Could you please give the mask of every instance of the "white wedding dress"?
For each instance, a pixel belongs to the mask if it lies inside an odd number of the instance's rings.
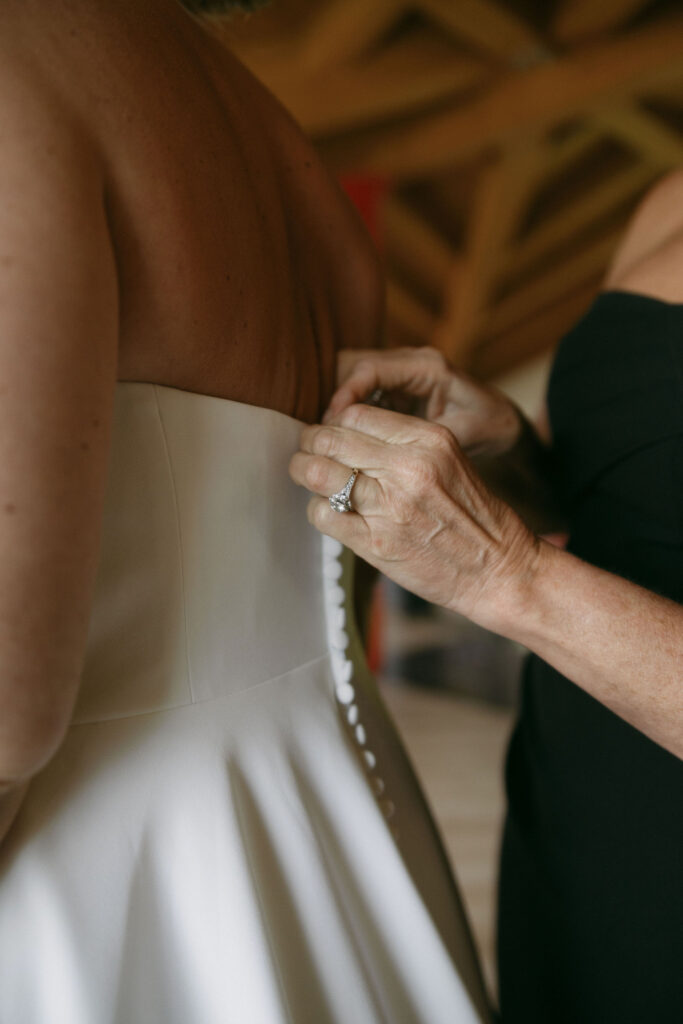
[[[287,470],[302,424],[270,410],[150,383],[118,382],[99,567],[81,688],[72,726],[58,754],[32,783],[18,817],[0,849],[0,1024],[470,1024],[488,1020],[479,971],[453,879],[421,793],[359,652],[344,586],[349,567],[336,542],[321,538],[306,522],[307,493],[291,484]]]

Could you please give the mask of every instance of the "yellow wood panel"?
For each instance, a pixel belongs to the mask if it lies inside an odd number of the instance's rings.
[[[395,322],[406,331],[427,343],[433,334],[435,326],[435,317],[413,296],[404,287],[391,280],[387,284],[387,317]]]
[[[425,0],[417,0],[414,6],[418,6],[458,37],[474,44],[483,51],[516,61],[525,60],[529,55],[545,49],[544,40],[532,26],[503,3],[491,0]]]
[[[255,74],[273,91],[306,131],[315,135],[324,135],[388,118],[399,113],[414,111],[479,85],[489,77],[489,69],[480,61],[460,54],[447,42],[431,35],[416,33],[409,41],[399,42],[354,67],[332,65],[313,74],[304,66],[291,67],[289,61],[274,62],[266,53],[238,53]]]
[[[500,257],[514,232],[543,163],[544,148],[536,144],[522,144],[507,151],[502,158],[481,172],[469,222],[462,271],[456,283],[446,292],[444,317],[439,326],[437,342],[455,365],[462,366],[486,317],[486,306],[500,266]]]
[[[638,107],[636,103],[612,105],[592,111],[591,119],[599,124],[605,133],[620,139],[628,145],[645,160],[664,169],[683,163],[683,140],[679,133],[670,128],[660,119]]]
[[[391,128],[329,151],[333,159],[356,168],[403,178],[437,173],[490,147],[506,145],[540,133],[558,122],[589,113],[593,106],[617,99],[624,99],[665,83],[683,82],[683,15],[672,15],[633,33],[578,50],[555,62],[549,62],[520,73],[506,75],[494,86],[471,100],[403,127]]]
[[[604,236],[582,246],[578,251],[549,270],[537,274],[530,283],[514,292],[499,303],[488,315],[485,328],[488,334],[500,334],[528,319],[537,311],[551,304],[587,281],[593,281],[597,275],[605,272],[616,247],[623,233],[621,228],[611,230]]]
[[[295,69],[299,70],[303,67],[314,70],[346,62],[358,56],[399,17],[406,5],[402,0],[331,0],[313,7],[314,15],[296,48]]]
[[[656,172],[646,165],[637,165],[624,169],[566,204],[556,213],[547,217],[525,238],[513,246],[506,257],[510,271],[516,275],[523,274],[545,257],[549,256],[555,250],[586,231],[590,226],[637,195],[656,176]]]
[[[573,42],[587,36],[599,33],[618,25],[634,15],[649,4],[651,0],[577,0],[563,0],[555,17],[552,28],[552,36],[563,42]]]
[[[392,196],[385,201],[382,208],[382,229],[383,243],[388,252],[397,251],[401,253],[401,262],[412,268],[417,279],[429,281],[434,289],[441,291],[445,286],[458,256],[441,237],[417,214],[397,198]]]
[[[282,0],[249,17],[221,18],[218,32],[296,115],[334,169],[379,174],[395,181],[406,201],[391,197],[386,203],[383,238],[389,275],[389,336],[395,340],[439,344],[457,364],[492,374],[553,343],[586,297],[581,283],[601,270],[611,241],[603,233],[618,229],[629,207],[659,173],[683,161],[683,141],[676,127],[676,105],[683,109],[683,11],[662,0],[554,0],[547,30],[539,31],[520,5],[501,0]],[[629,29],[622,27],[638,9],[644,16]],[[648,101],[661,103],[662,117],[653,114]]]
[[[570,134],[560,140],[548,139],[546,143],[547,149],[547,170],[549,174],[564,164],[574,162],[584,156],[590,148],[594,146],[600,137],[601,133],[600,127],[589,120],[582,120]]]

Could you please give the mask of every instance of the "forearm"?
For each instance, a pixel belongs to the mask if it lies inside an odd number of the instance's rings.
[[[541,534],[560,532],[566,528],[566,520],[552,481],[551,460],[551,451],[538,435],[532,424],[520,413],[520,432],[516,442],[510,450],[497,456],[473,455],[472,461],[478,473],[490,490],[512,507],[534,533]]]
[[[18,812],[25,794],[28,788],[29,782],[15,783],[4,783],[0,780],[0,844],[2,842],[9,830]]]
[[[534,571],[519,589],[502,593],[490,627],[524,645],[640,731],[676,755],[683,758],[683,606],[640,587],[620,577],[594,567],[573,556],[541,541]]]

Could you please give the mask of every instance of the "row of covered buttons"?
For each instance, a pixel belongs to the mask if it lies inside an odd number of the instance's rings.
[[[385,782],[377,772],[377,758],[369,747],[366,729],[360,720],[360,714],[353,682],[353,663],[346,655],[350,640],[346,627],[345,592],[339,581],[343,572],[340,560],[343,549],[341,542],[323,535],[323,556],[324,600],[328,642],[335,685],[335,694],[356,743],[360,749],[362,758],[368,772],[371,788],[387,821],[394,817],[395,805],[385,795]]]

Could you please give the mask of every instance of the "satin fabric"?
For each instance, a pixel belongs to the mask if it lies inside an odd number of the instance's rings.
[[[32,783],[20,813],[0,852],[0,1021],[4,1024],[379,1024],[474,1024],[488,1019],[484,991],[456,887],[424,799],[363,661],[347,598],[351,567],[339,544],[319,536],[306,522],[306,494],[287,478],[288,459],[297,448],[301,424],[276,412],[153,384],[119,381],[97,578],[81,687],[72,725],[58,754]]]

